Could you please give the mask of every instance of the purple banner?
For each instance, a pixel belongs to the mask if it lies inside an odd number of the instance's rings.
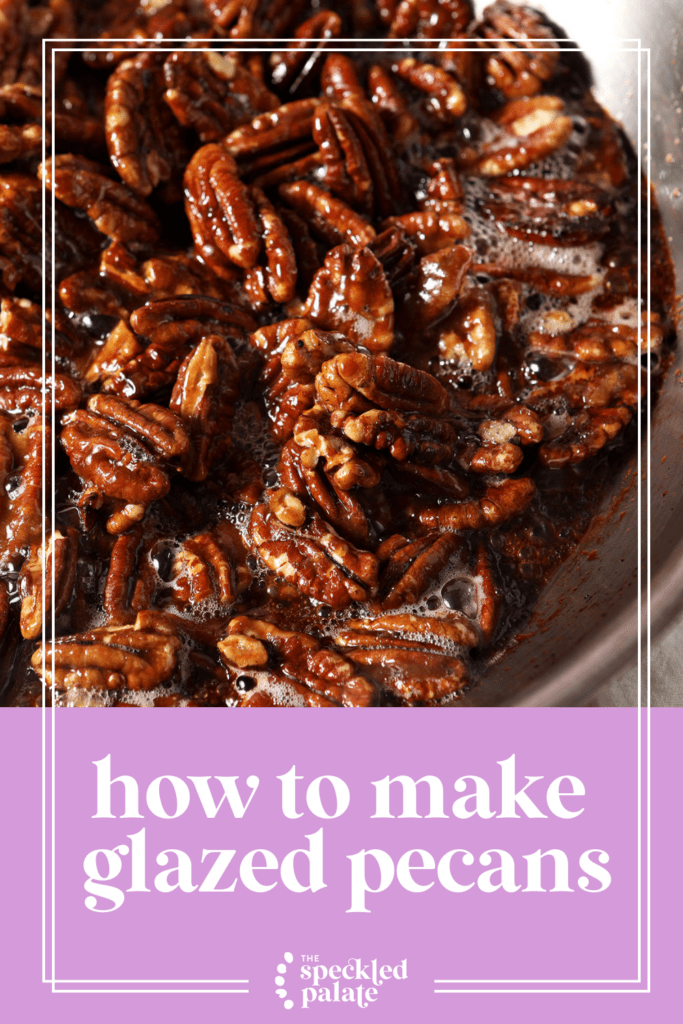
[[[666,1019],[675,1004],[671,945],[681,907],[680,881],[672,892],[669,857],[680,845],[680,819],[671,810],[680,765],[673,764],[679,710],[652,711],[652,985],[650,979],[647,765],[647,717],[634,709],[433,711],[409,714],[393,709],[312,716],[304,710],[262,709],[259,715],[163,710],[150,731],[148,716],[56,712],[53,751],[47,715],[45,928],[42,923],[41,712],[2,711],[5,842],[3,846],[3,980],[16,1020],[113,1020],[115,1014],[161,1012],[170,1022],[200,1013],[202,1020],[268,1021],[331,1014],[335,1020],[363,1009],[376,1019],[448,1021],[466,1012],[483,1021],[500,1013],[502,999],[527,1019],[567,1020],[578,1004],[603,1019],[607,998],[624,1020]],[[45,954],[45,983],[40,982],[43,938]],[[53,754],[55,806],[51,816]]]

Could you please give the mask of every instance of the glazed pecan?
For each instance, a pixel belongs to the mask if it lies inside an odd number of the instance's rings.
[[[312,136],[313,118],[318,101],[315,97],[292,102],[260,115],[247,124],[234,130],[224,139],[223,144],[228,153],[238,161],[249,161],[246,168],[255,167],[261,171],[267,167],[288,162],[286,154],[288,146],[307,141],[312,149]]]
[[[401,198],[402,190],[396,166],[393,144],[378,111],[366,95],[357,75],[353,62],[345,54],[335,54],[327,57],[322,71],[321,82],[324,92],[351,116],[351,124],[359,136],[372,178],[375,191],[378,211],[385,216],[394,212],[391,208]]]
[[[378,564],[374,554],[357,550],[350,542],[346,541],[315,512],[307,512],[304,526],[295,529],[285,525],[267,505],[262,504],[255,507],[251,516],[249,530],[254,548],[269,569],[289,582],[294,583],[301,592],[336,609],[346,608],[352,601],[363,601],[372,596],[376,588]],[[290,518],[291,512],[284,512],[285,518]],[[281,504],[275,507],[283,514]]]
[[[430,533],[411,541],[400,535],[389,537],[378,549],[377,554],[383,564],[379,581],[379,596],[376,602],[377,609],[384,611],[398,608],[405,604],[414,605],[428,588],[432,586],[460,546],[460,542],[454,533]]]
[[[573,465],[592,457],[619,434],[632,418],[632,411],[623,405],[610,408],[590,408],[571,417],[569,425],[556,436],[550,438],[540,446],[538,456],[541,464],[551,469],[559,469],[567,465]]]
[[[184,423],[190,442],[189,446],[181,461],[184,475],[193,480],[205,480],[212,467],[232,446],[231,436],[235,402],[239,393],[240,372],[233,350],[226,339],[217,335],[209,335],[203,338],[181,365],[171,398],[170,407]]]
[[[301,500],[315,505],[324,519],[334,527],[340,535],[357,545],[370,547],[372,532],[367,516],[358,498],[347,488],[342,488],[335,480],[335,461],[313,446],[303,447],[292,439],[283,447],[277,472],[283,485],[278,500],[288,503],[294,494]],[[303,526],[306,517],[304,505],[294,503],[284,518],[269,500],[269,505],[281,521],[290,526]],[[329,473],[325,469],[328,461],[332,463]]]
[[[268,622],[239,615],[229,623],[227,636],[218,645],[219,652],[231,675],[252,674],[267,692],[277,691],[278,684],[295,682],[334,704],[353,707],[372,705],[377,702],[377,691],[371,682],[341,653],[324,647],[310,635],[284,630]]]
[[[17,83],[10,85],[0,86],[0,120],[11,123],[0,123],[0,163],[8,163],[34,153],[41,149],[43,137],[40,121],[42,117],[42,92],[38,87]]]
[[[407,151],[421,138],[422,130],[418,118],[410,111],[407,100],[392,73],[380,65],[373,65],[368,72],[368,90],[373,103],[381,113],[382,118],[395,145],[401,151]]]
[[[21,424],[14,424],[4,414],[0,420],[0,477],[4,485],[4,492],[0,509],[0,520],[2,527],[0,538],[0,565],[5,566],[24,548],[42,540],[44,516],[42,504],[43,500],[43,451],[51,452],[51,429],[38,417],[32,418],[23,428],[17,429]]]
[[[88,401],[86,410],[78,410],[66,417],[61,439],[74,469],[89,485],[80,500],[85,506],[100,495],[126,502],[122,517],[115,514],[109,520],[107,527],[111,533],[125,532],[134,521],[140,519],[149,504],[168,493],[170,483],[168,475],[162,465],[170,459],[182,457],[189,447],[189,440],[181,420],[172,412],[159,406],[103,395],[94,395]]]
[[[60,374],[43,376],[40,368],[26,367],[6,367],[0,369],[0,409],[16,414],[27,411],[38,412],[54,409],[67,410],[76,408],[81,401],[82,391],[80,384],[70,376]]]
[[[100,11],[100,25],[105,26],[99,34],[99,39],[95,49],[86,52],[82,55],[87,64],[96,68],[113,67],[125,58],[125,50],[121,52],[122,47],[139,48],[141,44],[151,46],[158,45],[164,39],[183,39],[199,26],[188,15],[188,6],[186,0],[156,0],[151,4],[141,3],[137,0],[108,0]],[[112,40],[119,40],[113,49]]]
[[[183,157],[185,147],[177,124],[164,100],[163,55],[147,52],[122,62],[108,80],[105,104],[105,127],[108,151],[112,163],[125,183],[142,196],[148,196],[157,185],[170,179],[176,169],[187,161]]]
[[[442,359],[459,366],[470,366],[474,370],[479,372],[489,370],[495,361],[497,339],[496,320],[496,303],[490,291],[484,287],[475,286],[469,288],[459,299],[455,309],[439,326],[439,352]]]
[[[340,633],[335,640],[343,646],[350,660],[361,666],[376,683],[409,703],[442,701],[456,693],[469,683],[469,676],[463,658],[443,652],[443,641],[457,643],[461,646],[473,646],[477,641],[477,634],[467,622],[465,618],[452,613],[444,615],[442,619],[405,614],[387,615],[371,619],[349,620],[351,628]]]
[[[323,329],[342,332],[355,345],[361,345],[373,352],[384,352],[391,348],[393,341],[394,299],[381,263],[367,246],[354,251],[349,245],[344,244],[331,249],[326,256],[323,266],[314,277],[303,312],[304,316]]]
[[[508,479],[499,484],[488,484],[481,499],[472,499],[454,504],[447,504],[419,511],[418,516],[420,522],[427,527],[457,531],[495,526],[508,521],[526,508],[534,497],[536,490],[534,483],[528,478],[523,477],[518,479]]]
[[[494,116],[499,128],[497,136],[480,149],[464,149],[459,156],[459,166],[469,173],[492,177],[518,172],[547,157],[566,144],[573,130],[572,120],[565,112],[564,102],[557,96],[544,95],[522,100],[515,100],[501,108]]]
[[[156,581],[154,572],[143,546],[142,528],[138,525],[128,532],[117,538],[112,548],[109,567],[103,597],[103,605],[108,624],[114,626],[134,623],[137,613],[150,607],[154,597]]]
[[[445,39],[463,31],[473,19],[474,13],[470,0],[401,0],[397,3],[385,0],[380,4],[380,16],[389,26],[388,36],[392,38]]]
[[[329,10],[320,10],[297,27],[295,37],[284,51],[276,51],[269,56],[272,83],[279,89],[291,96],[295,96],[310,85],[313,78],[318,73],[326,41],[339,36],[343,24],[339,15]]]
[[[193,128],[202,143],[217,142],[239,125],[249,122],[256,114],[278,106],[278,99],[261,81],[239,62],[238,55],[222,53],[216,51],[182,50],[169,54],[164,67],[165,99],[180,124],[187,128]]]
[[[62,636],[49,643],[39,645],[31,659],[31,665],[48,687],[58,690],[82,689],[113,690],[151,690],[171,678],[176,671],[181,642],[169,620],[159,613],[139,612],[134,625],[105,626],[72,636]]]
[[[24,281],[36,292],[41,291],[42,267],[41,191],[39,181],[20,173],[4,173],[0,178],[0,279],[8,290],[13,291],[19,282]]]
[[[485,40],[491,39],[491,46],[496,50],[486,57],[486,70],[488,83],[499,90],[509,99],[525,96],[532,96],[539,92],[554,75],[559,60],[559,51],[551,29],[540,14],[531,8],[511,3],[506,0],[498,0],[485,9],[483,19],[477,27],[478,34]]]
[[[421,62],[411,56],[397,62],[396,72],[399,76],[427,97],[426,109],[440,121],[448,124],[453,122],[463,115],[468,106],[463,88],[455,77],[438,65]]]
[[[149,343],[144,350],[125,363],[114,373],[103,380],[102,390],[127,396],[152,394],[161,387],[174,383],[181,365],[192,345],[205,336],[216,335],[241,340],[245,332],[253,330],[256,326],[249,314],[229,303],[199,296],[182,296],[171,299],[152,301],[134,311],[130,319],[131,326],[140,337],[149,339]]]
[[[610,229],[610,217],[613,212],[611,197],[603,190],[586,182],[522,177],[496,179],[489,184],[489,196],[481,203],[482,213],[503,226],[506,232],[515,237],[548,245],[583,245],[602,238]]]
[[[365,246],[375,235],[375,231],[370,222],[346,204],[315,184],[303,180],[279,185],[279,194],[307,223],[315,235],[319,236],[329,245],[337,245],[346,241],[353,246]]]
[[[248,585],[252,577],[245,564],[245,548],[237,532],[228,522],[223,522],[213,530],[199,534],[184,540],[173,564],[173,602],[182,605],[201,606],[215,615],[234,603],[238,594]]]
[[[70,207],[83,210],[95,224],[99,231],[117,241],[133,243],[152,243],[157,240],[160,230],[158,218],[150,206],[126,185],[112,181],[106,175],[105,168],[83,157],[64,153],[40,165],[39,175],[58,199]]]
[[[0,365],[13,366],[28,365],[41,361],[43,322],[42,312],[39,306],[28,299],[4,298],[0,304]]]
[[[418,332],[440,320],[448,314],[454,306],[461,289],[472,258],[471,250],[462,245],[454,245],[422,257],[416,269],[406,282],[401,304],[401,326],[405,333],[412,331]]]
[[[32,544],[20,574],[20,592],[22,596],[20,619],[21,635],[26,639],[37,639],[43,630],[43,602],[48,623],[53,615],[57,619],[71,598],[76,576],[77,558],[77,533],[73,529],[64,534],[56,531],[45,539],[45,547],[39,542]],[[53,576],[55,585],[53,591]]]
[[[301,457],[308,467],[313,468],[317,465],[320,458],[324,459],[324,469],[327,476],[334,480],[335,489],[350,490],[355,487],[368,488],[374,487],[379,483],[381,474],[376,464],[376,460],[366,454],[360,455],[357,447],[332,432],[329,414],[321,405],[316,404],[299,417],[294,428],[294,439],[297,445],[310,451]]]

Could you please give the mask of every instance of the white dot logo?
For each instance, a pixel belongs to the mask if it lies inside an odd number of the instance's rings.
[[[276,994],[279,998],[284,1000],[284,1008],[288,1010],[293,1008],[294,1002],[290,999],[286,999],[287,994],[287,990],[283,987],[285,983],[285,977],[287,970],[287,965],[293,963],[293,954],[290,952],[286,952],[282,955],[285,962],[277,964],[277,973],[275,978]]]

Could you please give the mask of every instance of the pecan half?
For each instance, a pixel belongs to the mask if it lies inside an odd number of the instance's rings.
[[[41,187],[36,180],[24,174],[6,172],[0,176],[0,279],[8,290],[13,291],[19,282],[24,281],[37,293],[41,290],[42,270]]]
[[[189,446],[181,461],[184,475],[193,480],[205,480],[212,467],[232,446],[231,436],[235,402],[239,393],[239,366],[229,342],[220,336],[210,335],[203,338],[181,365],[171,398],[170,407],[180,418],[185,426],[190,442]]]
[[[135,620],[138,612],[146,610],[151,604],[154,597],[156,581],[154,571],[143,549],[143,537],[142,528],[138,525],[129,532],[118,537],[113,545],[103,598],[103,604],[109,625],[132,624]]]
[[[44,680],[46,685],[56,690],[81,689],[127,690],[150,690],[171,678],[176,670],[181,643],[169,621],[161,613],[140,612],[134,625],[106,626],[72,636],[59,637],[50,643],[40,645],[31,658],[31,665]]]
[[[454,504],[447,504],[419,511],[418,518],[422,524],[431,528],[446,529],[458,531],[498,525],[511,519],[526,508],[534,497],[536,490],[534,483],[528,478],[508,479],[499,484],[491,484],[487,486],[481,499],[472,499]]]
[[[111,162],[125,183],[142,196],[148,196],[159,183],[169,181],[176,167],[187,161],[183,157],[185,148],[178,126],[163,98],[163,56],[149,51],[122,62],[108,80],[105,103],[105,125],[107,145]]]
[[[264,504],[255,506],[251,516],[249,530],[254,548],[269,569],[289,582],[294,583],[303,593],[336,609],[344,608],[354,601],[366,601],[376,590],[378,562],[372,553],[360,551],[344,539],[315,512],[308,512],[304,526],[293,530],[285,524]]]
[[[303,181],[286,182],[279,186],[279,194],[310,226],[313,233],[319,236],[329,245],[337,245],[346,241],[353,246],[365,246],[375,235],[375,231],[370,222],[342,201],[315,184]]]
[[[98,164],[83,157],[70,154],[63,154],[47,160],[39,167],[39,176],[58,199],[70,207],[83,210],[94,223],[100,232],[118,241],[133,243],[153,243],[158,239],[160,228],[158,218],[150,206],[126,185],[112,181],[106,175],[105,169]]]
[[[432,532],[410,542],[399,534],[386,540],[377,553],[383,564],[379,582],[379,595],[375,606],[382,611],[399,608],[403,604],[415,604],[426,590],[433,585],[459,546],[458,538],[452,533],[439,534]],[[385,561],[385,551],[388,555]]]
[[[523,170],[533,163],[544,159],[566,144],[573,130],[572,120],[566,113],[563,101],[557,96],[543,95],[524,100],[515,100],[498,111],[495,118],[499,126],[498,138],[485,144],[481,150],[464,150],[459,157],[459,165],[469,173],[490,177],[500,176]]]
[[[249,122],[258,113],[278,106],[277,98],[261,81],[239,62],[238,54],[219,53],[215,51],[181,50],[169,55],[164,65],[165,99],[180,124],[196,131],[202,143],[217,142],[239,125]]]
[[[45,549],[41,543],[33,543],[20,573],[20,591],[22,595],[20,627],[24,639],[37,639],[43,630],[43,600],[49,623],[52,613],[57,619],[71,598],[76,576],[77,535],[75,530],[69,530],[65,535],[57,531],[45,539]],[[53,592],[53,574],[55,587]]]
[[[559,58],[559,51],[552,31],[538,12],[529,7],[513,4],[505,0],[498,0],[485,9],[483,19],[476,29],[484,40],[490,39],[495,51],[486,57],[486,72],[489,84],[500,90],[508,98],[536,95],[555,74]]]
[[[355,251],[348,245],[341,245],[329,250],[322,267],[315,275],[302,314],[325,330],[343,332],[354,345],[361,345],[373,352],[386,352],[393,344],[394,300],[381,263],[367,246]]]
[[[240,616],[230,621],[227,636],[217,645],[222,658],[233,677],[248,673],[260,681],[266,692],[276,688],[278,683],[294,681],[335,704],[349,707],[368,706],[377,702],[376,687],[340,652],[324,647],[310,635],[284,630],[266,621]]]

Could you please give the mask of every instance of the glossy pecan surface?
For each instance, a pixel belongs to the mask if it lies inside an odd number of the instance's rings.
[[[586,75],[544,16],[525,4],[496,0],[476,18],[471,0],[355,0],[351,3],[201,0],[13,3],[0,4],[0,648],[7,681],[0,700],[29,705],[43,698],[72,706],[364,706],[456,704],[500,657],[558,565],[579,541],[635,443],[635,412],[650,375],[656,389],[670,356],[673,278],[656,217],[653,221],[653,302],[649,317],[639,306],[637,161],[622,133],[592,98]],[[73,38],[81,28],[96,41],[86,53],[57,52],[43,140],[40,38]],[[54,204],[56,235],[47,263],[46,295],[55,287],[55,307],[43,310],[43,231]]]

